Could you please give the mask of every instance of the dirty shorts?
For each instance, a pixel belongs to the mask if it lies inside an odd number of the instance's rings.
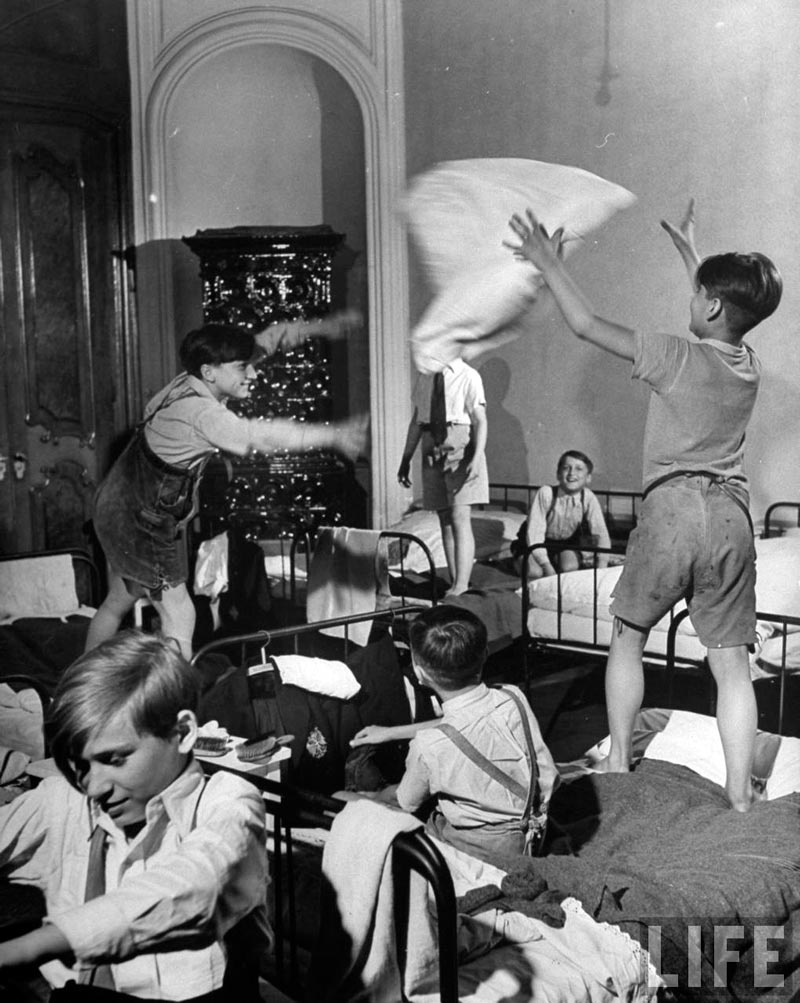
[[[639,520],[629,540],[622,575],[612,595],[611,613],[632,626],[649,630],[681,599],[686,599],[695,631],[704,647],[716,649],[756,643],[755,546],[748,516],[723,488],[705,475],[678,477],[654,488],[644,500]]]

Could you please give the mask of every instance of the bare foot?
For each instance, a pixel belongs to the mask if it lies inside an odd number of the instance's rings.
[[[595,772],[602,773],[626,773],[630,772],[630,763],[627,763],[623,760],[617,760],[616,757],[608,756],[592,762],[592,768]]]
[[[464,593],[468,589],[456,589],[455,587],[451,587],[449,590],[444,593],[443,600],[453,597],[459,596]]]

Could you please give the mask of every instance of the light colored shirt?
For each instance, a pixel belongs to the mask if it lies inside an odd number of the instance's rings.
[[[546,539],[561,540],[569,539],[580,527],[585,514],[591,535],[596,538],[595,545],[602,548],[610,548],[610,538],[599,501],[588,487],[574,494],[558,492],[553,506],[553,487],[545,484],[536,492],[529,511],[527,522],[527,536],[529,544],[541,543]],[[547,558],[546,550],[534,550],[532,555],[541,561]]]
[[[443,369],[447,421],[451,424],[472,425],[471,413],[479,406],[485,406],[486,402],[482,380],[479,373],[460,359],[456,359]],[[420,374],[417,378],[412,395],[412,402],[416,410],[417,421],[422,424],[430,423],[430,407],[433,384],[433,375]]]
[[[445,734],[435,727],[419,732],[411,741],[404,774],[397,789],[397,799],[400,807],[409,812],[416,811],[430,796],[439,795],[439,810],[453,826],[468,828],[521,818],[525,808],[523,801],[464,755]],[[526,740],[517,705],[508,694],[480,683],[476,688],[443,703],[443,721],[453,726],[481,753],[502,771],[527,789],[530,782],[530,770],[526,756]],[[528,716],[538,766],[542,811],[546,810],[557,774],[557,769],[541,735],[535,716],[529,709]],[[507,687],[516,691],[526,707],[528,703],[516,687]]]
[[[267,950],[271,940],[265,909],[267,878],[265,811],[260,793],[243,778],[222,771],[206,781],[197,762],[190,762],[185,771],[146,807],[146,826],[130,843],[113,822],[61,777],[52,777],[0,809],[0,873],[4,878],[39,886],[45,894],[48,921],[58,927],[69,942],[80,968],[110,961],[117,990],[138,996],[177,1001],[205,994],[221,986],[226,964],[221,937],[246,915],[255,911]],[[91,833],[97,824],[107,832],[106,895],[84,903]],[[57,986],[76,975],[58,961],[41,966],[46,979]]]
[[[166,462],[181,467],[193,467],[211,454],[221,451],[244,457],[253,451],[270,452],[276,449],[300,448],[303,438],[303,424],[285,419],[268,420],[243,418],[228,409],[224,402],[217,400],[203,381],[183,372],[154,396],[145,407],[145,418],[154,415],[145,426],[145,440],[155,454]]]
[[[732,346],[714,339],[693,342],[674,335],[636,333],[632,376],[649,384],[651,391],[644,440],[644,486],[669,473],[680,470],[706,470],[739,483],[746,499],[747,482],[743,469],[745,433],[755,402],[761,375],[761,363],[749,345]]]

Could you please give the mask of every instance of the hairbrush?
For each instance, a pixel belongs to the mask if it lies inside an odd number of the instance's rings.
[[[285,735],[281,736],[269,735],[255,738],[239,744],[235,748],[237,758],[242,761],[249,762],[258,762],[269,759],[279,747],[289,744],[293,739],[294,735]]]
[[[222,756],[229,750],[229,740],[228,736],[210,736],[198,735],[194,745],[194,752],[199,755],[209,757]]]

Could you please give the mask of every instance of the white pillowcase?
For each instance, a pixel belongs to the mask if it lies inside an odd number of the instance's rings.
[[[665,761],[684,766],[705,777],[720,786],[724,786],[726,777],[726,767],[716,719],[709,716],[685,711],[673,710],[664,729],[653,737],[644,753],[644,758]],[[782,736],[771,774],[767,781],[766,794],[769,800],[800,790],[800,739]]]
[[[420,372],[435,372],[457,357],[472,358],[514,336],[513,328],[535,300],[541,280],[533,265],[517,261],[502,242],[516,239],[508,224],[511,215],[531,208],[550,233],[563,226],[565,255],[571,253],[587,235],[637,200],[631,192],[580,168],[520,158],[491,158],[443,162],[411,180],[402,207],[436,297],[412,333],[412,354]]]
[[[350,669],[344,662],[314,657],[297,655],[285,655],[272,658],[284,684],[293,685],[306,690],[341,699],[348,699],[356,695],[361,687]]]

